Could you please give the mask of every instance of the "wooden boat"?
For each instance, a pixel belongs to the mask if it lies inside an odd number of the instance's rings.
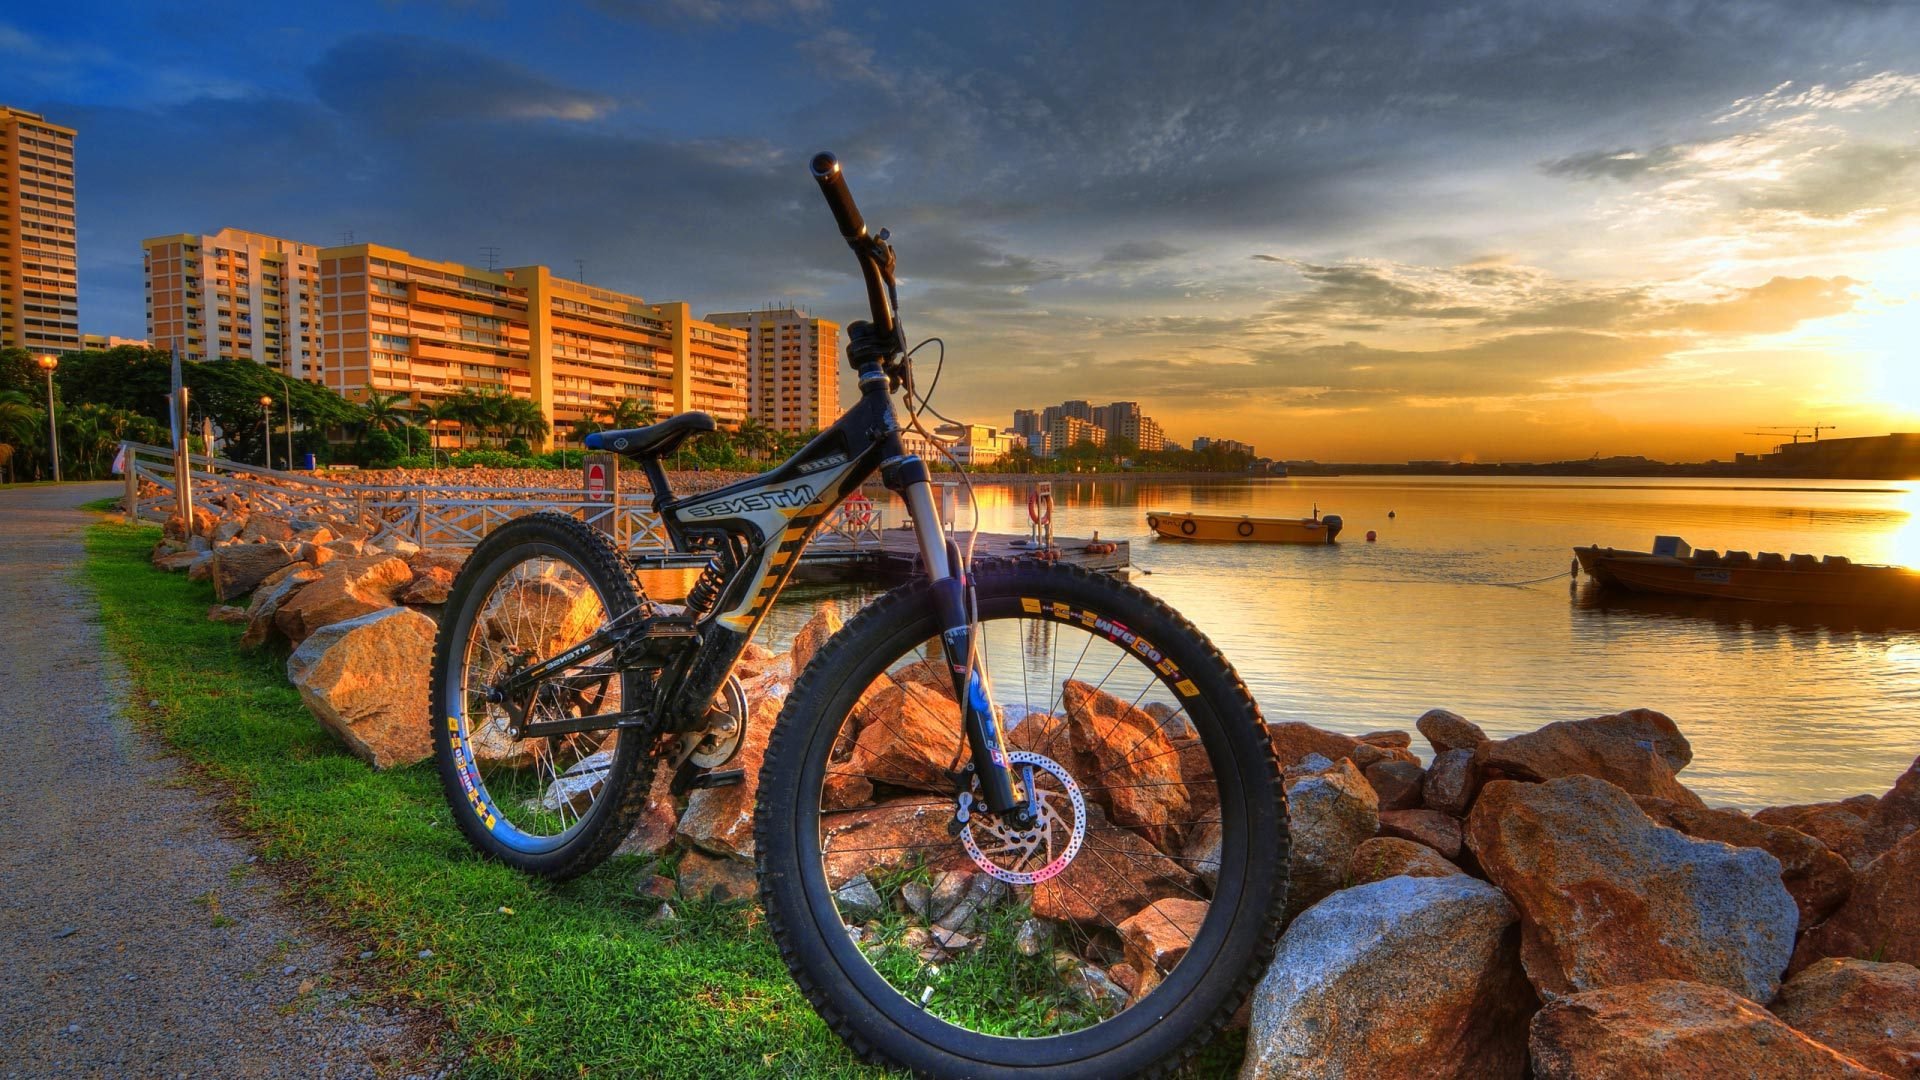
[[[1342,527],[1342,518],[1337,515],[1318,515],[1302,519],[1290,519],[1150,511],[1147,517],[1148,523],[1158,537],[1181,540],[1265,543],[1332,544]]]
[[[1856,564],[1843,557],[1731,551],[1694,550],[1677,537],[1657,537],[1653,553],[1588,546],[1573,549],[1581,569],[1602,586],[1635,592],[1776,604],[1836,607],[1881,611],[1905,609],[1920,611],[1920,572],[1900,567]]]

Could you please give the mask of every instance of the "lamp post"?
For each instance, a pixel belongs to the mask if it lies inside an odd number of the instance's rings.
[[[267,468],[271,469],[270,407],[273,401],[270,396],[264,395],[260,399],[262,410],[263,452],[263,463]]]
[[[285,468],[289,471],[294,470],[294,462],[292,436],[293,432],[291,417],[291,394],[290,385],[284,372],[279,372],[285,391],[283,395],[283,406],[285,417],[285,443],[286,447]]]
[[[51,354],[42,354],[36,360],[46,373],[49,425],[49,441],[53,480],[57,483],[61,481],[61,476],[55,412],[55,401],[53,375],[58,363],[58,358]]]

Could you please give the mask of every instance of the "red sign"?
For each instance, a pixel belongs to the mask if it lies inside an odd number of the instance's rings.
[[[587,493],[593,498],[603,498],[607,492],[606,471],[605,467],[600,461],[587,464],[585,476]]]

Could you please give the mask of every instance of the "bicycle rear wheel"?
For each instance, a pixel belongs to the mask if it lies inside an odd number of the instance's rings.
[[[755,822],[762,897],[783,956],[818,1012],[868,1058],[933,1075],[1027,1074],[1069,1078],[1132,1075],[1172,1067],[1229,1018],[1260,976],[1278,933],[1287,866],[1284,800],[1271,747],[1254,705],[1231,668],[1191,624],[1141,590],[1065,566],[1022,563],[984,567],[974,576],[980,623],[979,669],[1007,729],[1010,762],[1037,795],[1040,824],[1019,830],[976,808],[958,820],[963,738],[929,590],[921,584],[890,593],[847,624],[800,677],[769,741]]]
[[[606,728],[545,737],[515,738],[507,706],[490,698],[489,690],[505,676],[561,654],[640,603],[631,578],[608,540],[576,519],[552,512],[517,517],[488,536],[472,553],[449,593],[436,643],[431,685],[435,753],[445,795],[462,833],[481,852],[526,872],[557,880],[575,876],[597,866],[618,846],[644,805],[652,766],[646,730]],[[530,718],[547,720],[612,713],[643,699],[640,676],[613,668],[608,651],[579,657],[571,666],[543,682],[529,708]]]

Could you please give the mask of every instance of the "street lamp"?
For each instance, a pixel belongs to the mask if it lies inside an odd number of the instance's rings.
[[[46,373],[49,423],[49,440],[53,479],[57,484],[61,479],[55,412],[55,403],[53,375],[58,363],[58,358],[51,354],[41,354],[36,360]]]
[[[270,407],[274,400],[269,396],[264,395],[260,399],[262,410],[263,450],[263,460],[266,467],[271,469]]]
[[[291,416],[291,392],[290,385],[284,372],[279,372],[285,391],[283,398],[283,405],[285,413],[285,431],[286,451],[285,466],[288,471],[294,470],[294,461],[292,435],[293,431]]]

